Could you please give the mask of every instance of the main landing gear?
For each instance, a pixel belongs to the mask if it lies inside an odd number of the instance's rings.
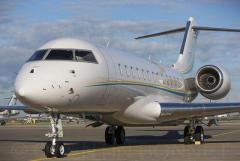
[[[116,144],[120,145],[124,144],[125,140],[125,131],[123,127],[121,126],[108,126],[105,131],[105,140],[106,144],[111,145],[113,145],[115,142],[116,140]]]
[[[191,143],[199,144],[203,144],[204,142],[204,131],[202,126],[196,126],[195,128],[195,122],[193,121],[189,124],[191,125],[186,126],[184,129],[184,143],[187,144],[193,144]]]
[[[56,157],[60,158],[64,156],[65,149],[64,148],[64,144],[62,142],[56,141],[61,137],[63,137],[62,121],[60,115],[61,114],[54,114],[52,113],[50,117],[51,128],[51,132],[46,134],[49,138],[52,138],[52,141],[47,142],[44,149],[46,157],[48,157],[48,158],[56,156]]]

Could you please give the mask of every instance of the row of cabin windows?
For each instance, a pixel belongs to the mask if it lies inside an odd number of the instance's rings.
[[[163,80],[162,83],[164,85],[175,88],[179,88],[181,87],[181,83],[179,82],[179,78],[172,77],[167,75],[165,75],[165,79],[163,79],[163,75],[164,77],[163,73],[153,72],[152,72],[148,70],[141,69],[137,67],[130,66],[118,64],[119,72],[121,76],[125,76],[133,78],[133,79],[146,80],[160,84],[160,80]],[[162,79],[160,79],[161,77]]]

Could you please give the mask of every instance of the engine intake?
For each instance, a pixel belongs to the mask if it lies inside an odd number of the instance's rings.
[[[205,97],[209,99],[213,99],[215,100],[220,99],[224,97],[229,93],[230,89],[230,78],[227,72],[223,69],[213,65],[207,65],[202,67],[201,67],[198,71],[195,78],[196,85],[200,93],[201,94]]]

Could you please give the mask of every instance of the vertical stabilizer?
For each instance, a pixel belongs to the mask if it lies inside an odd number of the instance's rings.
[[[173,69],[174,69],[183,73],[189,73],[191,70],[193,66],[194,62],[195,49],[198,32],[198,31],[193,29],[194,24],[195,26],[194,18],[192,17],[190,17],[187,23],[185,28],[185,32],[182,44],[180,51],[180,54],[178,58],[176,63],[174,64],[173,65]]]
[[[142,39],[154,37],[171,34],[182,32],[185,32],[179,56],[175,64],[171,65],[173,69],[186,74],[190,72],[193,67],[195,54],[195,50],[198,33],[200,31],[212,31],[231,32],[240,32],[240,29],[224,28],[209,27],[203,26],[196,26],[195,22],[193,17],[190,17],[185,27],[182,27],[168,30],[152,34],[141,36],[134,39]]]

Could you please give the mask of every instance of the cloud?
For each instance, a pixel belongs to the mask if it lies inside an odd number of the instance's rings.
[[[12,0],[14,1],[1,0],[0,3],[0,25],[4,23],[10,23],[12,21],[10,15],[12,11],[16,8],[18,4],[22,3],[23,2]]]
[[[167,10],[172,9],[176,9],[176,8],[181,6],[181,5],[185,0],[169,1],[150,0],[146,1],[147,0],[126,0],[116,1],[102,0],[100,4],[98,0],[94,0],[90,1],[75,1],[64,3],[65,7],[67,8],[69,7],[72,11],[77,12],[81,12],[80,8],[81,9],[85,10],[83,9],[90,10],[98,8],[107,9],[115,7],[128,6],[134,6],[132,7],[141,6],[146,6],[152,5],[157,6],[161,9]]]

